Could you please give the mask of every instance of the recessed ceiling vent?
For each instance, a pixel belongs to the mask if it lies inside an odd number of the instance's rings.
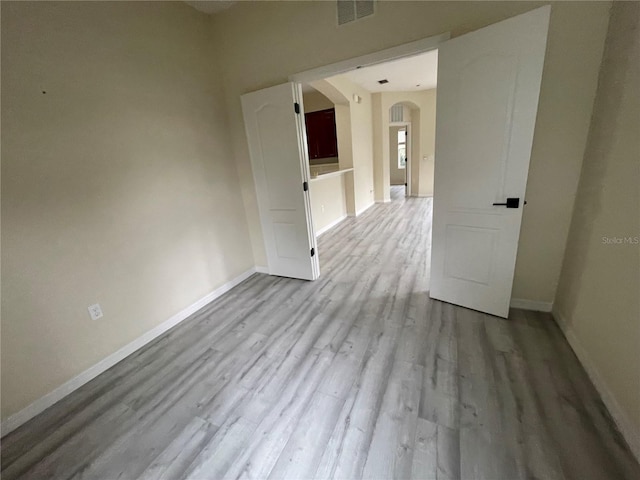
[[[378,83],[382,85],[389,83],[390,82],[386,79],[380,79],[382,80],[378,80]]]
[[[337,5],[338,25],[342,25],[373,14],[374,12],[374,0],[337,0]]]

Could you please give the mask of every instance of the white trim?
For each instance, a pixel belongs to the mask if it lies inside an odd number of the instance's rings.
[[[386,200],[380,200],[374,202],[377,204],[382,204],[391,203],[391,199],[384,199]]]
[[[315,177],[310,178],[309,182],[313,182],[327,178],[339,176],[343,174],[349,172],[351,172],[355,169],[351,168],[346,168],[348,169],[344,169],[326,173],[319,174]]]
[[[519,309],[535,311],[544,312],[548,313],[552,311],[553,302],[548,302],[540,301],[525,299],[512,298],[510,302],[510,307]]]
[[[269,274],[269,270],[267,266],[256,266],[255,269],[256,273],[258,273]]]
[[[180,323],[205,306],[245,280],[258,271],[258,267],[253,267],[227,282],[186,308],[171,317],[167,320],[105,358],[83,372],[53,390],[18,412],[10,416],[1,423],[0,429],[2,437],[11,432],[93,379],[170,329]]]
[[[347,215],[344,215],[322,228],[316,231],[316,238],[317,238],[321,235],[337,225],[347,218]]]
[[[349,216],[353,216],[358,217],[375,204],[375,202],[371,202],[370,204],[361,209],[356,211],[355,214],[349,214]]]
[[[444,41],[449,40],[450,36],[449,31],[442,34],[429,37],[376,52],[357,57],[312,69],[289,76],[289,81],[293,82],[306,83],[324,79],[362,67],[382,63],[401,58],[414,56],[437,48]]]
[[[626,413],[619,404],[600,373],[596,365],[590,358],[588,353],[570,326],[559,312],[554,312],[553,317],[580,362],[587,373],[603,401],[611,416],[635,457],[640,461],[640,432]]]

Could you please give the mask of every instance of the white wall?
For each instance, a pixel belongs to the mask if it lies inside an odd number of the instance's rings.
[[[579,357],[593,377],[607,404],[640,459],[640,244],[640,146],[638,135],[640,112],[640,4],[636,2],[621,2],[614,5],[587,147],[563,266],[554,306],[554,313]]]
[[[229,133],[208,17],[179,2],[2,2],[2,420],[90,367],[254,265],[234,158],[228,142]],[[100,302],[105,318],[91,322],[86,306]]]

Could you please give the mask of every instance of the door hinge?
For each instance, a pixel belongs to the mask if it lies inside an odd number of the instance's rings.
[[[310,253],[311,257],[314,257],[315,255],[315,249],[313,248],[311,248]]]
[[[303,191],[308,191],[308,182],[304,181],[303,184]]]
[[[294,104],[294,110],[296,114],[300,114],[300,104],[296,102]]]

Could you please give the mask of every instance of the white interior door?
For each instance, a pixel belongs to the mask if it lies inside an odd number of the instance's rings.
[[[268,264],[269,274],[311,280],[318,279],[319,267],[315,237],[313,229],[308,188],[309,175],[301,89],[300,84],[288,83],[246,94],[241,97],[245,125]]]
[[[546,44],[550,7],[546,6],[445,42],[439,47],[432,255],[431,297],[502,317],[508,315],[525,193]]]

